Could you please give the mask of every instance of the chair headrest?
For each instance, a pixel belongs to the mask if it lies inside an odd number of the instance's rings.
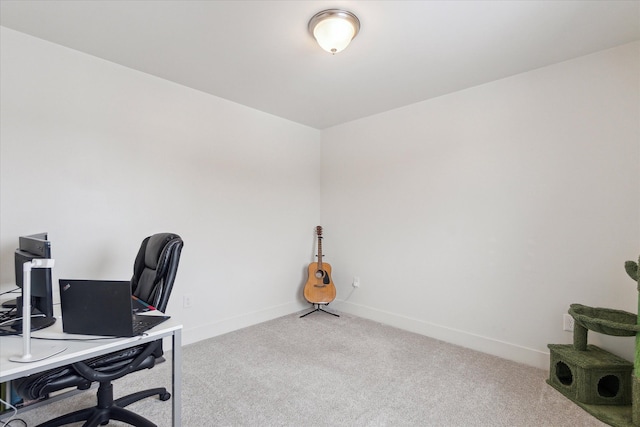
[[[161,234],[156,234],[150,237],[146,247],[145,256],[145,263],[146,267],[151,269],[156,270],[161,259],[161,254],[165,247],[168,242],[179,236],[171,233],[159,233]]]

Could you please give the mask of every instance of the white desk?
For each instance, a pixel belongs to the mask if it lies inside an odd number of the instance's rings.
[[[112,338],[100,340],[95,340],[96,336],[87,336],[67,334],[62,332],[62,319],[57,319],[56,323],[50,327],[32,333],[32,337],[46,338],[59,340],[67,338],[75,341],[51,341],[38,339],[32,340],[32,345],[42,346],[48,343],[63,344],[68,348],[64,351],[44,360],[28,363],[10,362],[9,357],[22,354],[22,337],[12,336],[0,336],[0,383],[91,358],[170,336],[172,337],[172,426],[177,427],[181,426],[181,360],[182,356],[181,341],[182,326],[176,319],[171,319],[146,332],[144,336],[128,338]],[[76,341],[79,338],[95,339],[91,341]],[[34,346],[33,353],[37,350]]]

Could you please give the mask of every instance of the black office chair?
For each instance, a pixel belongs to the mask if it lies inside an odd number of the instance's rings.
[[[138,427],[157,427],[154,423],[124,408],[130,404],[150,396],[158,395],[161,400],[168,400],[172,395],[164,388],[156,388],[142,391],[114,400],[112,381],[139,370],[152,368],[158,359],[163,356],[162,339],[153,342],[30,376],[15,382],[17,393],[27,400],[44,398],[52,392],[63,389],[73,387],[83,390],[88,389],[94,381],[99,383],[97,394],[97,406],[73,412],[43,423],[39,427],[53,427],[86,420],[84,427],[107,425],[110,419],[121,421]],[[133,295],[148,303],[161,311],[165,312],[176,274],[183,243],[179,235],[169,233],[160,233],[144,239],[134,264],[134,273],[131,280]]]

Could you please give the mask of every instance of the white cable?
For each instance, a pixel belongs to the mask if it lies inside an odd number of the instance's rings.
[[[1,421],[3,426],[7,426],[11,421],[14,417],[15,418],[18,412],[17,408],[8,402],[7,402],[2,399],[0,399],[0,403],[4,404],[6,408],[7,407],[8,407],[14,411],[13,415],[12,415],[5,421]]]

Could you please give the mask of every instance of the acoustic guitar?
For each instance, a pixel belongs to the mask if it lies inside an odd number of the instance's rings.
[[[322,227],[317,225],[316,230],[318,242],[317,246],[318,250],[317,259],[319,260],[308,265],[308,279],[304,288],[304,296],[307,301],[313,304],[327,304],[333,301],[336,296],[336,289],[331,277],[331,268],[330,264],[322,262]]]

